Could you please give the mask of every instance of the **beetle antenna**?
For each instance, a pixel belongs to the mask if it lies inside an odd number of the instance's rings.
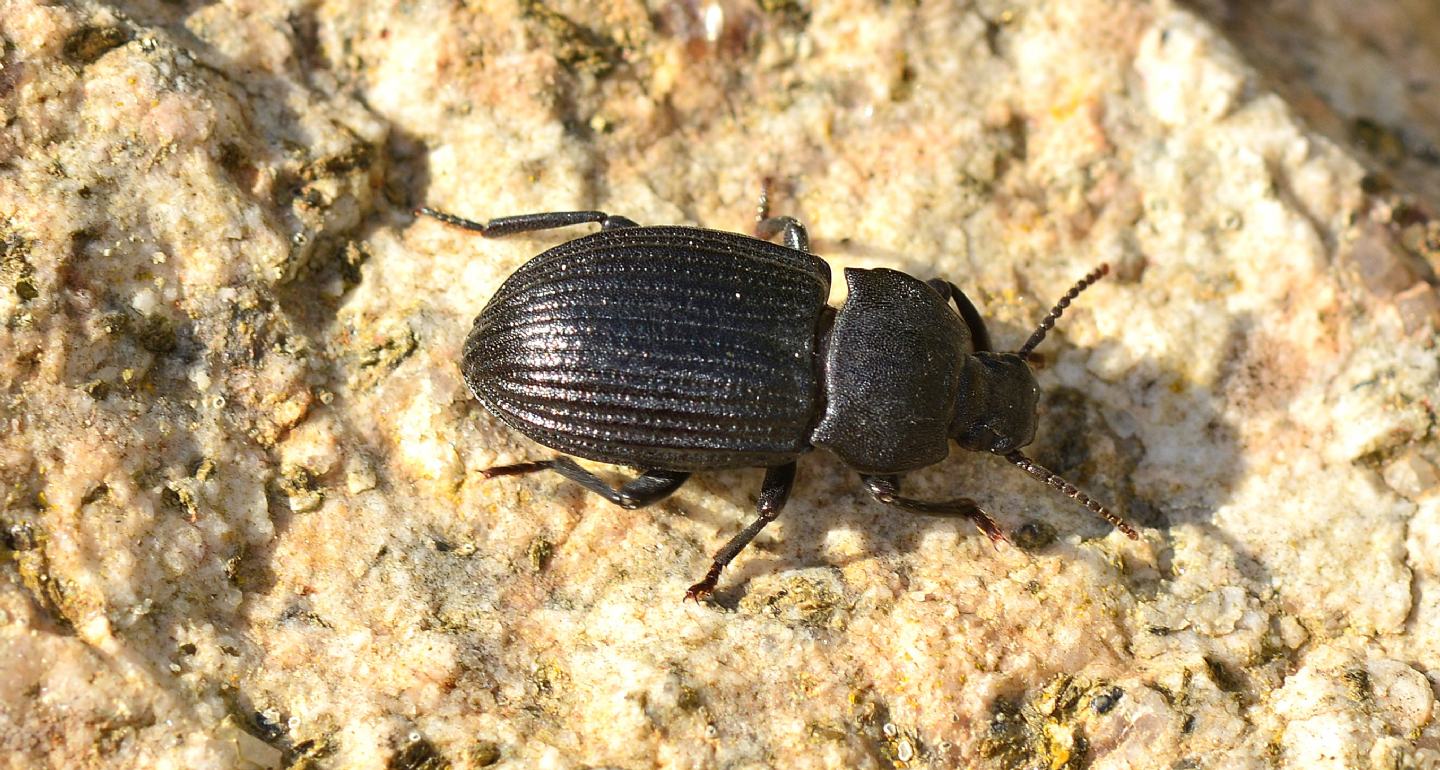
[[[1016,449],[1003,457],[1035,478],[1079,502],[1091,511],[1105,519],[1134,541],[1139,538],[1137,531],[1122,518],[1110,511],[1103,505],[1059,476],[1041,466]],[[1097,277],[1104,271],[1097,271],[1092,275]]]
[[[1027,358],[1033,349],[1043,341],[1048,331],[1053,327],[1064,311],[1079,294],[1108,273],[1110,268],[1107,262],[1100,265],[1075,284],[1055,305],[1040,323],[1035,331],[1023,346],[1016,352],[1020,357]]]

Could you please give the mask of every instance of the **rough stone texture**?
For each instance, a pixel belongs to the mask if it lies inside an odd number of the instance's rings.
[[[1346,144],[1382,172],[1375,184],[1390,185],[1389,176],[1399,177],[1403,186],[1424,193],[1432,203],[1440,194],[1440,6],[1430,0],[1403,0],[1358,4],[1341,0],[1273,0],[1262,4],[1240,0],[1194,0],[1194,6],[1233,37],[1251,63],[1259,69],[1265,87],[1278,89],[1311,126]]]
[[[1425,2],[1269,4],[1062,0],[1050,2],[404,2],[64,3],[0,0],[0,525],[0,761],[10,767],[303,768],[643,767],[1428,768],[1440,763],[1440,448],[1436,436],[1439,221],[1436,217],[1437,11]],[[481,468],[546,454],[500,426],[467,396],[455,360],[470,319],[508,272],[563,233],[485,242],[406,214],[419,201],[474,216],[596,206],[642,220],[746,229],[762,177],[775,176],[775,208],[802,218],[832,265],[888,266],[955,279],[988,314],[999,345],[1017,345],[1070,282],[1103,259],[1118,275],[1087,292],[1045,344],[1043,426],[1032,453],[1144,527],[1133,543],[995,458],[956,455],[908,480],[914,496],[974,495],[1011,531],[1030,521],[1030,548],[992,547],[962,522],[896,516],[872,502],[832,456],[807,456],[791,506],[726,575],[712,605],[680,603],[715,549],[749,517],[759,471],[707,474],[654,508],[622,512],[551,477],[481,480]]]

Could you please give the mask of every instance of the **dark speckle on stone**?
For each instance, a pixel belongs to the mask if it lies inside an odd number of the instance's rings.
[[[81,27],[68,36],[64,44],[64,56],[74,64],[87,65],[96,61],[107,52],[128,42],[131,38],[130,33],[118,27],[101,26]]]
[[[470,758],[475,767],[486,767],[496,764],[501,758],[500,748],[494,741],[480,740],[471,748]]]
[[[431,742],[417,733],[412,733],[405,745],[396,752],[387,766],[388,770],[448,770],[452,764],[443,757]]]
[[[1042,521],[1031,520],[1026,522],[1016,529],[1012,535],[1012,539],[1017,547],[1026,551],[1036,551],[1044,549],[1054,543],[1057,537],[1057,533],[1053,526]]]
[[[532,568],[536,571],[543,571],[550,562],[554,552],[554,544],[546,538],[538,537],[530,543],[527,552],[527,558]]]
[[[177,334],[173,322],[161,314],[156,313],[145,316],[134,330],[136,341],[149,352],[160,354],[171,352],[177,347]]]
[[[285,735],[284,720],[278,719],[272,719],[263,712],[257,711],[252,714],[252,722],[256,730],[257,736],[268,742],[274,742]]]
[[[37,547],[38,540],[32,527],[25,523],[17,523],[11,525],[4,534],[4,546],[10,550],[18,552],[28,551]]]
[[[1113,710],[1124,694],[1123,689],[1114,685],[1103,688],[1091,698],[1091,706],[1097,714],[1106,714]]]

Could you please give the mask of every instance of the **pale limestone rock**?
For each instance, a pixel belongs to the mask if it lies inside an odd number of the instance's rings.
[[[1440,679],[1440,454],[1434,434],[1440,229],[1426,142],[1434,142],[1437,11],[1413,1],[1174,5],[1160,0],[941,3],[659,2],[114,4],[0,1],[0,755],[10,767],[340,768],[823,767],[1183,768],[1433,767],[1440,759],[1434,688]],[[963,522],[903,517],[874,504],[834,457],[808,456],[787,512],[727,571],[714,605],[684,605],[679,598],[750,512],[758,471],[705,474],[655,508],[624,512],[551,477],[481,480],[482,468],[549,454],[506,429],[470,399],[455,363],[470,320],[507,274],[541,249],[580,231],[483,241],[407,215],[421,201],[474,217],[595,206],[638,219],[746,230],[765,176],[777,211],[800,217],[832,266],[887,266],[955,279],[985,312],[1000,346],[1019,345],[1056,296],[1101,259],[1116,271],[1069,310],[1049,342],[1037,455],[1143,527],[1134,543],[994,458],[957,456],[906,480],[916,497],[975,496],[1009,531],[1036,522],[1034,547],[992,546]],[[1311,35],[1293,57],[1281,32],[1298,17]]]

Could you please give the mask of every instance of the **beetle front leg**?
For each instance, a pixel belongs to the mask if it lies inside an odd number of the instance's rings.
[[[805,227],[797,220],[788,216],[770,216],[769,195],[773,180],[767,176],[761,183],[761,192],[758,203],[754,233],[755,237],[764,240],[768,240],[782,233],[784,245],[794,250],[810,253],[808,233]]]
[[[604,230],[639,226],[636,222],[627,218],[608,214],[602,211],[583,211],[549,212],[508,216],[496,218],[483,223],[463,218],[453,214],[421,206],[413,211],[418,216],[428,216],[449,225],[480,234],[485,237],[497,237],[519,233],[558,228],[588,223],[599,223]]]
[[[990,336],[985,321],[968,297],[953,283],[940,278],[927,280],[928,285],[943,297],[953,301],[962,319],[971,333],[973,352],[984,352],[993,350]]]
[[[690,587],[686,592],[685,599],[698,601],[712,594],[722,571],[759,533],[766,525],[775,520],[788,499],[796,477],[796,463],[792,462],[785,465],[768,468],[756,506],[758,517],[733,537],[715,554],[712,565],[703,579]]]
[[[777,216],[762,219],[757,222],[755,229],[755,236],[763,240],[768,240],[778,234],[782,235],[782,240],[785,246],[792,249],[808,253],[810,252],[808,233],[805,227],[797,220],[788,216]]]
[[[909,512],[942,516],[964,516],[971,519],[991,541],[1008,541],[996,522],[972,499],[966,498],[932,502],[917,500],[900,496],[900,477],[896,475],[870,475],[862,474],[861,478],[867,489],[878,501]]]
[[[632,509],[648,506],[666,498],[684,484],[690,475],[687,471],[649,470],[617,489],[612,487],[568,458],[558,457],[553,460],[531,462],[488,468],[481,473],[487,479],[499,476],[527,474],[544,470],[552,470],[592,492],[623,508]]]

